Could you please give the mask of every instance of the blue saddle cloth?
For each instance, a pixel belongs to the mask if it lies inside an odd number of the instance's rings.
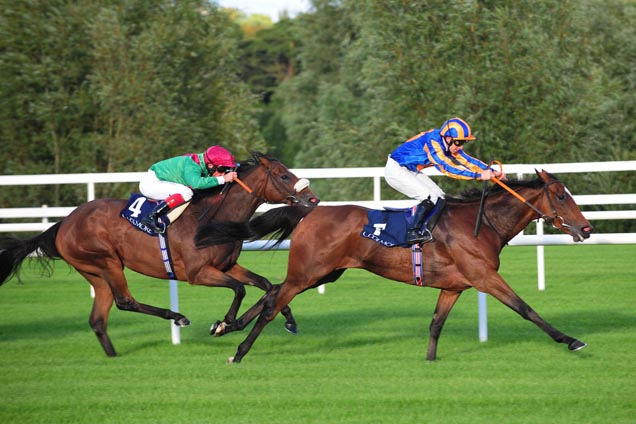
[[[138,193],[132,193],[125,208],[120,212],[120,216],[125,219],[128,220],[131,225],[140,231],[152,236],[157,236],[158,234],[142,223],[142,219],[149,215],[157,203],[157,201],[146,197]],[[169,219],[163,215],[160,219],[160,221],[165,223],[166,227],[169,225]]]
[[[373,240],[387,247],[394,247],[398,246],[405,247],[409,247],[405,243],[406,233],[412,222],[416,206],[405,209],[370,210],[368,213],[368,223],[364,226],[360,235]]]

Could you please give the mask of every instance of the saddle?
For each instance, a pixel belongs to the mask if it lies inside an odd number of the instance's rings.
[[[412,207],[403,209],[393,208],[386,208],[383,210],[370,210],[367,215],[368,221],[361,232],[361,236],[373,240],[386,247],[410,247],[405,242],[407,230],[412,224],[414,214],[418,205]]]

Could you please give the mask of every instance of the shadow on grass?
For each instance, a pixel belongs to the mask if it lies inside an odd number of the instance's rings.
[[[306,353],[313,352],[319,344],[321,349],[336,350],[354,349],[365,346],[393,344],[402,340],[420,339],[424,348],[428,343],[430,317],[408,310],[381,311],[366,309],[359,309],[355,311],[345,311],[337,313],[318,313],[297,317],[299,328],[298,339],[313,339],[311,344],[293,342],[283,330],[263,330],[256,344],[266,338],[273,349],[283,352]],[[631,315],[611,310],[598,310],[583,314],[579,312],[552,313],[543,317],[554,327],[573,337],[584,340],[595,334],[609,334],[613,332],[632,331],[636,328],[636,322]],[[554,343],[549,336],[531,322],[525,320],[510,310],[509,315],[490,320],[490,338],[496,340],[497,346],[506,346],[530,341],[540,343]],[[449,342],[474,341],[478,337],[476,317],[467,317],[465,313],[454,323],[452,312],[439,339],[442,345],[446,338]],[[244,332],[227,335],[238,341],[237,346],[247,335],[251,325]],[[414,321],[405,323],[409,318]],[[471,351],[477,348],[466,348]]]
[[[266,327],[256,344],[261,344],[266,337],[273,349],[298,353],[314,351],[318,345],[321,349],[336,350],[348,350],[370,345],[394,344],[403,340],[420,339],[424,347],[428,342],[428,328],[432,315],[413,309],[382,309],[360,308],[326,313],[313,311],[305,314],[297,308],[296,317],[299,327],[299,337],[295,338],[283,330],[283,319],[279,316]],[[153,317],[125,312],[119,312],[110,319],[109,332],[120,355],[136,353],[166,345],[167,321]],[[44,341],[93,333],[88,324],[88,315],[78,312],[22,322],[18,319],[9,323],[0,323],[0,342],[17,341]],[[636,329],[636,321],[631,314],[606,309],[587,312],[566,312],[545,314],[544,318],[553,326],[569,335],[584,340],[593,334],[608,334]],[[489,318],[490,336],[501,346],[527,341],[550,342],[549,337],[529,321],[525,321],[512,311]],[[185,343],[195,346],[234,348],[246,338],[252,325],[241,332],[235,332],[219,338],[210,336],[205,326],[189,327]],[[477,336],[476,314],[461,311],[455,315],[451,313],[439,342],[449,341],[474,340]],[[157,334],[157,339],[149,340],[153,334]]]

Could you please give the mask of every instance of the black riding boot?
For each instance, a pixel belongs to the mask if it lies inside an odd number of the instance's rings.
[[[159,223],[159,217],[167,212],[171,209],[169,205],[164,201],[160,201],[154,208],[147,217],[142,220],[142,223],[157,233],[163,234],[166,229],[165,223]]]
[[[417,243],[425,243],[432,240],[432,236],[429,230],[424,231],[424,234],[419,231],[427,215],[435,205],[430,199],[426,199],[418,205],[410,228],[408,229],[405,242],[410,245]]]
[[[429,218],[424,224],[424,229],[421,231],[424,235],[424,240],[420,243],[426,243],[433,240],[432,232],[446,204],[445,198],[439,198],[435,206],[432,214]]]

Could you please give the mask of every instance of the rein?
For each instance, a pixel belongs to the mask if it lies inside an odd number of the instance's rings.
[[[216,205],[216,209],[212,215],[212,217],[214,217],[219,209],[226,198],[225,193],[225,189],[230,186],[229,185],[225,185],[221,190],[220,192],[212,202],[212,204],[206,208],[202,214],[201,214],[197,220],[199,222],[203,220],[207,215],[210,210]]]
[[[228,193],[232,186],[231,184],[226,184],[211,205],[202,213],[198,219],[200,221],[206,217],[212,208],[216,206],[216,208],[211,216],[214,217],[216,213],[220,208],[226,198],[226,188]],[[289,192],[285,198],[293,204],[297,204],[301,202],[295,195],[309,186],[309,180],[302,178],[297,181],[293,188],[295,192]],[[235,182],[248,193],[255,198],[261,203],[272,203],[257,193],[238,177],[232,181]],[[262,191],[266,190],[270,179],[275,188],[281,193],[285,193],[288,191],[274,178],[272,178],[271,170],[269,167],[265,167],[266,173],[266,179]],[[260,166],[265,166],[260,161],[259,162]]]
[[[555,181],[548,183],[543,186],[543,192],[546,196],[551,209],[552,216],[549,216],[543,213],[536,207],[528,201],[522,196],[500,180],[492,176],[491,180],[499,185],[538,214],[545,222],[553,226],[553,228],[561,230],[562,229],[570,226],[566,224],[564,219],[558,214],[548,193],[548,188],[550,185],[555,183]]]

